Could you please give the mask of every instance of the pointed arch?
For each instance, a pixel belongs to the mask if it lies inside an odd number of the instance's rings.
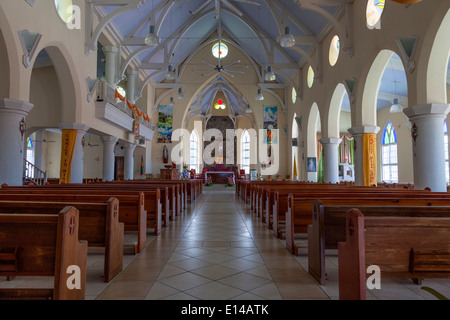
[[[397,136],[396,131],[394,125],[388,120],[383,130],[382,141],[381,140],[382,147],[381,151],[382,167],[382,179],[384,182],[397,183],[398,181],[398,159]]]

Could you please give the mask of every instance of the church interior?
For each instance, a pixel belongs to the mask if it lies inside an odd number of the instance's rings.
[[[442,300],[450,298],[450,175],[448,130],[450,106],[450,4],[448,0],[105,0],[1,0],[0,11],[0,300],[399,300]]]

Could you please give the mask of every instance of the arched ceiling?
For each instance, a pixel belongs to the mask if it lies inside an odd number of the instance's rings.
[[[214,34],[225,32],[240,49],[253,59],[256,65],[260,66],[261,70],[266,70],[270,64],[277,75],[277,82],[287,83],[291,74],[306,60],[315,64],[315,59],[309,55],[324,33],[331,27],[336,26],[336,22],[340,15],[345,14],[345,8],[348,4],[348,0],[140,0],[133,0],[126,2],[118,0],[93,0],[92,8],[100,18],[100,25],[104,19],[109,25],[127,58],[123,62],[119,71],[119,77],[123,76],[127,67],[132,62],[145,72],[148,81],[156,83],[161,82],[170,63],[178,74],[177,67],[195,51],[203,42]],[[279,39],[285,32],[286,25],[290,27],[291,32],[296,38],[296,46],[289,48],[280,47]],[[161,43],[157,47],[151,48],[145,45],[145,38],[149,31],[150,25],[154,25]],[[262,71],[260,79],[265,77]],[[336,28],[336,32],[342,31]]]
[[[98,26],[92,26],[93,33],[87,40],[87,53],[96,47],[100,33],[106,28],[119,44],[123,58],[120,64],[116,79],[120,80],[125,74],[127,68],[131,66],[139,68],[145,78],[140,85],[140,90],[150,81],[154,86],[164,81],[164,76],[170,64],[177,75],[175,82],[179,86],[183,63],[190,58],[209,41],[223,35],[222,39],[242,51],[252,62],[260,83],[264,83],[264,75],[269,64],[277,75],[276,84],[286,86],[295,83],[294,78],[299,67],[311,65],[315,70],[315,77],[320,78],[321,74],[316,55],[312,53],[317,45],[331,29],[340,37],[341,49],[351,55],[353,48],[353,39],[351,27],[337,23],[340,18],[352,11],[353,1],[347,0],[128,0],[94,0],[88,6],[99,19]],[[379,102],[379,108],[390,106],[392,96],[407,97],[407,90],[405,72],[398,57],[394,57],[388,65],[381,84]],[[202,101],[202,105],[199,109],[203,115],[209,106],[204,97],[213,96],[220,73],[207,87],[210,91],[202,89],[203,97],[196,97],[197,102]],[[284,33],[287,25],[296,39],[296,44],[289,48],[283,48],[280,44],[280,38]],[[161,44],[153,48],[145,45],[145,38],[149,32],[150,25],[154,25]],[[229,94],[231,99],[243,101],[238,94]],[[349,109],[348,100],[343,109]],[[235,113],[240,113],[236,108]]]

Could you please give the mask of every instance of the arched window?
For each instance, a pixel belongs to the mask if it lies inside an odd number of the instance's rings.
[[[382,146],[382,180],[386,182],[398,182],[398,166],[397,143],[397,139],[396,132],[394,127],[389,120],[384,129],[383,135]]]
[[[199,160],[199,138],[197,132],[193,130],[190,136],[190,170],[194,169],[197,173],[200,171]]]
[[[450,184],[450,179],[449,160],[449,153],[448,146],[449,148],[448,139],[448,129],[446,120],[444,120],[444,145],[445,155],[446,173],[446,178],[447,184]]]
[[[246,129],[243,133],[241,141],[241,165],[246,174],[249,174],[250,168],[250,135],[249,133]]]

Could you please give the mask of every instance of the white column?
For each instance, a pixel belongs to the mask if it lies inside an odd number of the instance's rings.
[[[119,139],[113,136],[102,136],[103,144],[103,181],[110,181],[114,180],[115,160],[115,156],[114,149],[116,144],[118,140]]]
[[[115,81],[117,65],[118,53],[118,48],[111,46],[106,46],[102,48],[105,55],[105,78],[107,83],[114,88],[116,88],[116,79]]]
[[[129,70],[131,71],[127,71],[127,98],[130,102],[131,104],[135,104],[136,100],[136,92],[138,81],[138,72],[135,70]]]
[[[83,173],[84,151],[84,136],[88,130],[89,126],[81,124],[73,123],[60,123],[60,130],[68,129],[77,130],[77,135],[76,137],[74,150],[72,158],[71,169],[71,183],[83,183]]]
[[[443,123],[446,116],[450,110],[450,104],[426,104],[413,106],[407,108],[403,111],[408,117],[412,125],[411,134],[412,138],[413,150],[414,185],[414,189],[418,190],[422,190],[428,187],[434,192],[447,192],[445,164],[444,139]]]
[[[363,176],[364,162],[365,160],[363,156],[363,142],[362,135],[365,133],[373,133],[377,134],[380,128],[376,126],[362,126],[358,127],[354,127],[347,130],[353,136],[354,140],[354,163],[355,181],[355,185],[359,186],[363,186]]]
[[[134,151],[136,147],[136,144],[129,143],[125,143],[124,146],[124,180],[132,180],[134,177]]]
[[[1,98],[0,103],[0,185],[5,183],[11,186],[19,186],[23,184],[24,164],[24,160],[26,156],[25,151],[26,145],[24,141],[26,139],[25,135],[25,119],[34,105],[27,102],[5,98]]]
[[[339,183],[339,159],[338,148],[342,140],[338,138],[327,138],[319,140],[323,148],[323,183]]]
[[[152,141],[146,141],[145,156],[145,169],[146,174],[151,174],[152,172]]]

